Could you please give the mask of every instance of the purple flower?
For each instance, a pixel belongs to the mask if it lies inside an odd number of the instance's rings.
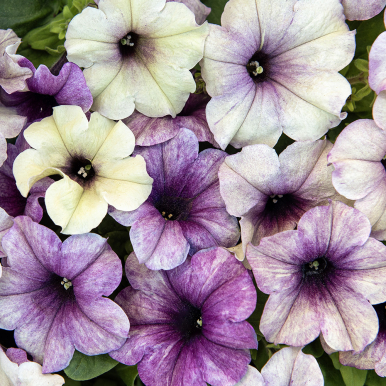
[[[13,226],[3,238],[2,244],[7,256],[8,267],[3,267],[3,275],[0,281],[0,329],[15,330],[15,340],[18,346],[31,354],[36,362],[43,363],[43,373],[56,372],[68,366],[75,349],[87,355],[95,355],[109,352],[122,346],[128,336],[129,324],[127,317],[120,307],[111,300],[102,296],[109,296],[121,282],[122,269],[120,260],[107,244],[107,240],[95,234],[76,235],[68,238],[62,243],[55,233],[49,229],[34,222],[28,217],[21,216],[16,218]]]
[[[369,55],[369,78],[368,76],[369,85],[375,92],[378,95],[374,103],[373,110],[373,116],[377,125],[386,131],[386,58],[386,32],[382,32],[377,38],[372,45]],[[385,10],[384,19],[384,23],[386,27],[386,12]]]
[[[221,26],[211,24],[205,44],[204,57],[200,63],[207,90],[212,98],[208,104],[206,111],[209,126],[221,148],[225,149],[229,143],[238,148],[248,145],[262,143],[273,146],[283,132],[297,141],[316,140],[326,133],[329,128],[337,126],[346,116],[341,110],[351,92],[349,82],[337,72],[350,63],[354,55],[355,47],[355,31],[350,31],[344,21],[343,8],[339,0],[326,0],[320,7],[320,0],[297,1],[269,0],[264,1],[248,0],[229,0],[221,17]]]
[[[17,139],[16,146],[8,143],[8,157],[4,164],[0,168],[0,207],[4,209],[9,215],[15,217],[23,214],[29,216],[34,221],[39,223],[43,215],[43,210],[39,203],[38,199],[45,196],[46,191],[48,188],[54,181],[48,177],[40,180],[31,188],[30,193],[27,198],[22,196],[17,187],[15,179],[12,170],[14,161],[18,155],[29,147],[22,136]]]
[[[27,117],[27,124],[32,122],[52,115],[53,111],[53,107],[60,105],[77,105],[81,107],[83,112],[87,112],[92,105],[93,101],[90,91],[87,86],[81,69],[75,63],[65,63],[61,69],[58,75],[53,75],[45,65],[40,65],[36,70],[31,62],[25,58],[21,58],[18,63],[21,67],[28,68],[32,71],[33,76],[26,80],[28,91],[16,92],[9,94],[0,88],[0,102],[11,111],[21,117]]]
[[[2,249],[1,241],[3,237],[13,225],[13,218],[6,213],[1,207],[0,209],[0,258],[6,257],[5,253],[3,247]],[[0,278],[2,273],[1,266],[0,264],[0,266]]]
[[[327,199],[337,195],[331,181],[332,167],[327,167],[327,155],[332,146],[330,142],[321,140],[313,142],[300,142],[290,145],[278,156],[275,151],[266,145],[253,145],[244,147],[240,153],[227,157],[219,169],[220,191],[226,205],[227,211],[234,216],[241,217],[240,225],[244,252],[249,241],[256,246],[263,237],[269,236],[282,231],[295,229],[297,222],[306,211],[318,205],[327,203]]]
[[[248,245],[246,254],[260,290],[270,295],[264,309],[259,328],[268,341],[296,346],[303,346],[313,341],[321,332],[326,343],[334,350],[359,352],[375,339],[378,332],[378,317],[372,305],[386,301],[386,247],[381,242],[369,237],[371,229],[370,223],[364,214],[337,201],[327,206],[320,206],[307,211],[299,221],[297,230],[287,231],[262,239],[259,246]]]
[[[194,132],[200,142],[207,141],[218,147],[208,126],[206,119],[205,109],[210,97],[202,93],[200,94],[191,94],[182,111],[174,118],[167,116],[160,118],[151,118],[136,111],[130,116],[122,121],[133,131],[136,138],[136,144],[140,146],[149,146],[164,142],[176,136],[181,128],[186,128]]]
[[[339,355],[339,359],[342,364],[346,366],[352,366],[361,369],[374,369],[377,374],[382,377],[386,377],[386,311],[385,313],[386,303],[381,303],[373,306],[377,313],[379,321],[379,332],[374,342],[369,345],[360,353],[355,353],[351,351],[345,352],[341,352]]]
[[[180,266],[170,271],[152,271],[139,264],[134,252],[126,260],[126,275],[132,286],[125,289],[118,294],[116,301],[125,311],[130,318],[131,326],[129,337],[125,344],[118,350],[110,353],[111,357],[128,365],[138,364],[138,370],[141,380],[148,386],[180,386],[203,385],[207,382],[214,386],[232,386],[242,378],[246,372],[250,357],[249,348],[257,348],[256,335],[251,325],[245,321],[254,310],[256,303],[256,292],[251,278],[247,270],[223,248],[211,248],[199,252]]]
[[[367,20],[372,18],[378,14],[382,11],[386,4],[386,0],[341,0],[344,10],[345,15],[348,20]]]
[[[386,174],[385,170],[386,162],[385,158],[386,152],[386,132],[378,127],[373,120],[357,120],[349,125],[341,132],[328,156],[329,163],[332,163],[335,169],[332,174],[332,182],[337,191],[350,200],[356,200],[354,206],[368,217],[372,226],[372,236],[378,239],[382,240],[386,238]]]
[[[121,211],[110,208],[109,212],[114,219],[125,226],[131,226],[130,237],[134,250],[140,263],[145,263],[149,269],[172,269],[184,262],[188,254],[193,254],[201,249],[216,246],[230,247],[235,245],[239,238],[238,220],[227,213],[219,191],[218,170],[226,154],[220,150],[208,149],[198,154],[198,140],[190,130],[182,129],[177,135],[167,142],[149,147],[137,148],[134,153],[144,157],[149,175],[154,179],[152,191],[147,201],[134,211],[128,212]]]

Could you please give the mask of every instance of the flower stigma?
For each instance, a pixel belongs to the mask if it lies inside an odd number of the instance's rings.
[[[283,197],[283,195],[276,195],[274,194],[269,197],[272,198],[272,201],[275,205],[278,201],[278,199]]]
[[[134,42],[131,41],[132,37],[129,33],[126,37],[121,39],[120,41],[122,45],[126,45],[132,47],[134,46]]]
[[[61,285],[63,285],[63,286],[67,291],[71,286],[72,288],[72,285],[71,280],[70,282],[67,278],[63,278],[62,282],[61,280]]]
[[[247,66],[247,70],[253,74],[254,76],[258,76],[258,75],[263,73],[263,68],[259,63],[258,61],[250,61]]]

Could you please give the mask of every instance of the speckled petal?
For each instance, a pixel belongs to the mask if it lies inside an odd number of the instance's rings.
[[[324,381],[322,373],[316,360],[312,355],[307,355],[302,352],[301,348],[287,347],[274,354],[262,369],[261,372],[265,382],[265,386],[287,386],[291,385],[302,386],[324,386]]]
[[[2,239],[4,236],[12,226],[13,224],[13,218],[6,213],[4,209],[0,208],[0,258],[6,256],[6,255],[2,246]]]
[[[342,4],[344,8],[345,17],[349,20],[367,20],[372,18],[382,11],[386,4],[386,0],[342,0]]]
[[[265,383],[264,379],[260,373],[256,368],[249,365],[248,368],[247,372],[244,376],[235,386],[266,386]]]
[[[369,55],[369,79],[368,77],[370,87],[378,94],[379,94],[386,89],[386,72],[385,67],[386,57],[385,53],[386,39],[386,33],[381,33],[374,42],[371,48]]]

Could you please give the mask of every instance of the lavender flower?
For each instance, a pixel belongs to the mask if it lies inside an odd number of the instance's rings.
[[[122,269],[120,260],[107,244],[107,240],[95,234],[76,235],[68,238],[62,243],[54,232],[34,222],[29,217],[19,216],[14,221],[14,225],[3,238],[2,244],[7,256],[8,267],[3,267],[3,275],[0,281],[0,329],[15,330],[15,340],[18,346],[31,354],[36,362],[43,363],[43,374],[58,371],[68,366],[75,349],[88,355],[107,353],[122,346],[128,336],[129,324],[127,317],[120,307],[111,300],[102,296],[109,296],[121,282]]]
[[[206,6],[199,0],[166,0],[167,2],[171,1],[185,4],[195,15],[195,19],[197,24],[203,24],[207,17],[211,11],[211,8],[210,8]]]
[[[385,170],[386,162],[385,158],[386,152],[386,132],[378,127],[373,120],[357,120],[349,125],[341,132],[328,156],[328,161],[333,164],[335,169],[332,174],[332,182],[337,191],[350,200],[356,200],[354,206],[366,215],[369,219],[372,226],[372,236],[378,239],[382,240],[386,238],[386,196],[384,193],[386,189],[386,174]]]
[[[379,331],[376,339],[361,352],[357,353],[351,351],[345,352],[341,352],[339,355],[339,359],[341,363],[347,366],[353,366],[360,369],[374,369],[377,374],[382,377],[386,377],[386,311],[385,313],[386,303],[382,303],[373,306],[377,314],[379,321]]]
[[[200,94],[190,94],[189,98],[182,111],[174,118],[168,116],[160,118],[151,118],[136,111],[130,116],[122,121],[128,125],[133,132],[136,138],[136,144],[140,146],[149,146],[164,142],[172,138],[177,135],[181,128],[186,128],[194,132],[197,138],[200,142],[207,141],[218,147],[210,130],[206,120],[205,109],[210,97],[202,93]]]
[[[181,129],[179,133],[172,139],[161,144],[143,148],[137,147],[134,153],[144,157],[149,175],[154,179],[153,189],[147,201],[135,211],[127,212],[112,209],[108,210],[112,217],[125,226],[131,226],[130,237],[135,253],[141,263],[145,263],[149,269],[171,269],[183,263],[189,254],[193,254],[201,249],[219,245],[227,247],[234,246],[239,238],[238,220],[227,213],[219,191],[218,170],[227,153],[214,149],[208,149],[198,154],[198,141],[194,134],[188,129]]]
[[[367,20],[372,18],[378,14],[382,11],[386,4],[386,0],[341,0],[344,8],[344,14],[348,20]]]
[[[138,374],[147,386],[181,386],[202,385],[207,382],[214,386],[232,386],[242,378],[246,372],[250,357],[249,348],[257,348],[256,335],[251,325],[245,321],[256,307],[256,293],[249,272],[229,252],[222,248],[212,248],[200,251],[182,265],[170,271],[152,271],[139,264],[134,252],[126,260],[126,274],[132,286],[125,289],[117,295],[116,302],[124,309],[131,321],[131,327],[128,341],[118,350],[110,353],[111,357],[128,365],[138,364]]]
[[[234,216],[241,217],[240,225],[244,252],[249,241],[256,246],[263,237],[272,235],[281,231],[294,229],[302,215],[308,210],[315,206],[327,203],[327,199],[337,195],[331,181],[332,166],[327,167],[327,154],[332,147],[331,143],[325,140],[311,142],[301,142],[290,145],[278,156],[275,151],[266,145],[253,145],[244,147],[240,153],[226,157],[219,171],[220,191],[226,205],[227,211]]]
[[[320,0],[299,1],[295,0],[284,1],[278,0],[230,0],[226,5],[221,20],[222,26],[210,25],[210,32],[205,44],[204,58],[201,62],[203,79],[205,80],[208,93],[212,98],[207,107],[207,117],[209,126],[221,148],[224,149],[229,143],[236,147],[262,143],[273,146],[283,132],[297,141],[316,140],[326,133],[329,128],[337,126],[346,116],[341,110],[351,92],[349,82],[337,72],[350,63],[354,55],[355,45],[354,32],[350,32],[344,21],[343,8],[339,0],[326,0],[320,7]]]
[[[357,210],[337,201],[327,206],[320,206],[307,211],[299,221],[297,230],[283,232],[262,239],[259,246],[248,245],[246,255],[251,266],[259,288],[270,296],[265,306],[259,328],[268,341],[296,346],[307,345],[322,333],[325,341],[333,350],[358,352],[362,350],[376,338],[378,331],[378,317],[372,305],[386,301],[386,247],[381,242],[369,237],[371,226],[366,216]]]

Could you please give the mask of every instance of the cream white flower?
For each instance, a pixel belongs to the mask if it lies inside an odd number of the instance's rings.
[[[50,186],[46,192],[45,201],[48,213],[54,222],[62,227],[62,233],[71,234],[88,232],[99,224],[107,213],[108,203],[118,209],[128,211],[137,209],[148,197],[151,191],[153,179],[147,175],[145,161],[141,156],[127,157],[134,151],[135,139],[130,129],[120,121],[117,123],[102,116],[96,112],[91,114],[89,123],[80,106],[59,106],[54,108],[53,115],[29,126],[24,133],[25,138],[32,148],[25,151],[16,158],[13,169],[17,185],[22,195],[26,196],[34,183],[44,177],[55,174],[60,174],[63,178]]]
[[[208,23],[198,26],[195,21],[195,15],[183,3],[169,2],[165,4],[165,0],[101,0],[98,4],[99,9],[88,7],[71,21],[68,28],[65,45],[68,54],[67,59],[85,68],[84,73],[85,79],[94,99],[92,109],[111,119],[125,119],[136,109],[149,117],[158,117],[170,114],[173,118],[181,111],[190,93],[195,91],[195,82],[189,70],[194,67],[203,56],[204,42],[208,32]]]

